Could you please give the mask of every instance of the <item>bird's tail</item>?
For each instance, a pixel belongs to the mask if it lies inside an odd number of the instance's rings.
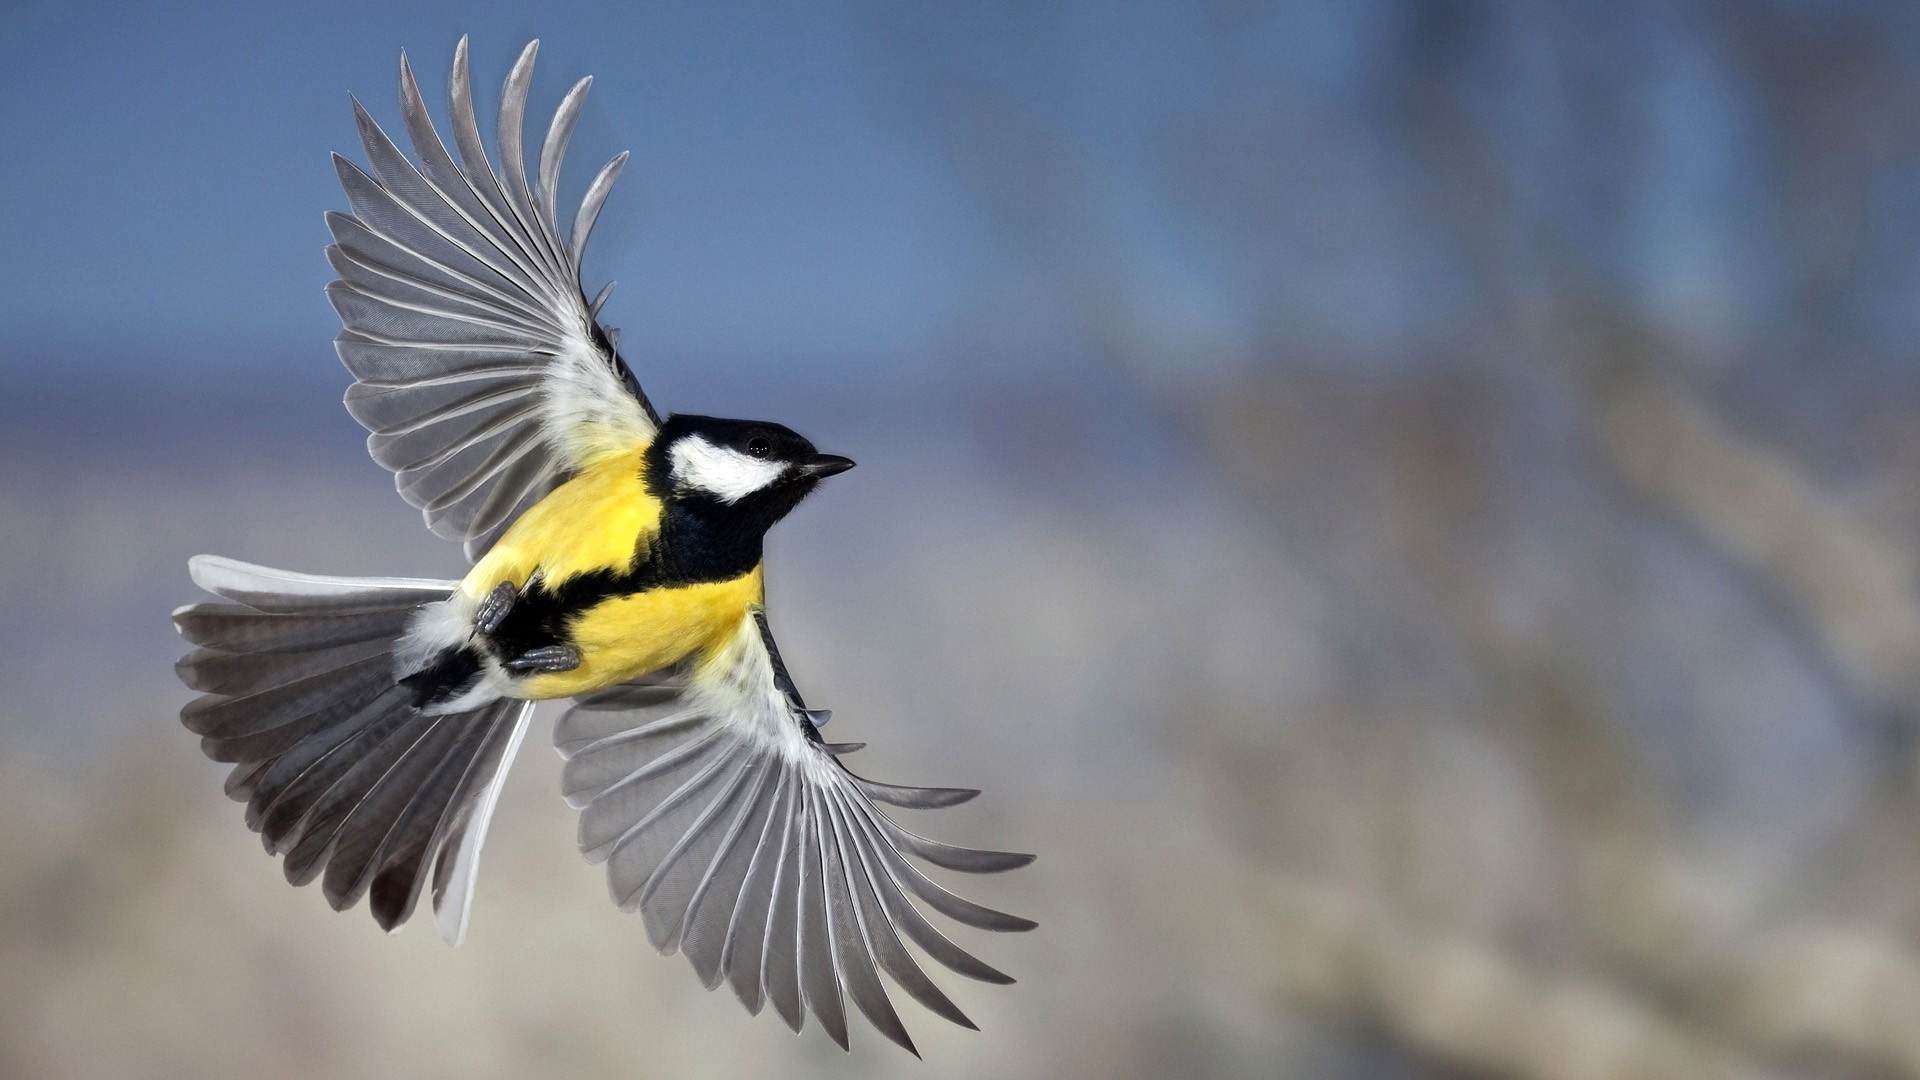
[[[433,906],[441,935],[456,945],[466,930],[479,854],[505,772],[521,741],[532,703],[497,699],[464,712],[423,712],[396,676],[394,651],[416,610],[448,599],[457,583],[422,579],[324,577],[292,573],[202,554],[189,562],[194,582],[229,601],[188,605],[173,613],[176,629],[197,647],[176,665],[182,681],[203,695],[184,707],[181,718],[213,760],[234,763],[225,791],[246,805],[246,819],[297,886],[322,875],[323,892],[334,909],[346,909],[366,894],[375,920],[391,931],[410,917],[431,866]]]

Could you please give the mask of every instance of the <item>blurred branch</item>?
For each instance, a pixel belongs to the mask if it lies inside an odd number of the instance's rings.
[[[1184,428],[1221,478],[1288,529],[1317,539],[1363,675],[1340,702],[1377,726],[1367,654],[1418,658],[1467,688],[1386,686],[1428,706],[1417,726],[1466,728],[1522,761],[1513,774],[1437,783],[1419,740],[1358,740],[1332,724],[1293,756],[1337,777],[1304,794],[1248,765],[1264,747],[1218,746],[1199,765],[1271,836],[1248,923],[1218,937],[1232,945],[1263,934],[1274,979],[1289,998],[1372,1023],[1434,1058],[1518,1080],[1761,1076],[1761,1062],[1811,1055],[1822,1065],[1920,1075],[1920,963],[1891,920],[1854,929],[1803,895],[1790,913],[1667,831],[1656,778],[1634,752],[1634,729],[1582,675],[1585,643],[1503,623],[1497,563],[1475,547],[1501,529],[1471,522],[1486,463],[1432,470],[1446,449],[1405,443],[1391,387],[1344,373],[1364,428],[1301,437],[1300,428],[1354,423],[1270,368],[1309,335],[1262,324],[1246,342],[1209,341],[1143,267],[1113,179],[1067,113],[1047,109],[1044,78],[1023,80],[928,39],[897,51],[923,61],[914,71],[960,174],[1122,377]],[[1380,59],[1391,104],[1376,111],[1372,93],[1344,100],[1376,167],[1369,216],[1398,224],[1404,172],[1427,201],[1405,221],[1448,232],[1446,267],[1458,268],[1479,324],[1445,332],[1464,369],[1509,388],[1542,389],[1532,359],[1590,339],[1580,309],[1649,229],[1648,164],[1673,172],[1668,93],[1693,117],[1703,95],[1653,87],[1673,57],[1648,55],[1646,36],[1597,7],[1500,19],[1458,4],[1382,38],[1410,52]],[[1907,553],[1841,507],[1782,455],[1737,432],[1676,376],[1657,375],[1648,352],[1613,341],[1560,372],[1604,470],[1761,585],[1852,695],[1909,722],[1920,720],[1920,609]],[[1184,130],[1139,177],[1163,200],[1156,224],[1205,222],[1287,252],[1340,216],[1343,173],[1288,170],[1319,156],[1312,122],[1275,136],[1286,106],[1237,110],[1223,99],[1160,121],[1146,138]],[[1525,866],[1535,897],[1487,899],[1488,883],[1422,880],[1481,804],[1510,798],[1549,839]],[[1254,306],[1283,313],[1301,280],[1340,282],[1342,245],[1368,242],[1359,232],[1295,254]],[[1720,54],[1686,10],[1663,14],[1661,41],[1712,69]],[[1815,293],[1844,297],[1865,260],[1854,228]],[[1874,811],[1889,830],[1913,831],[1915,793],[1902,783]],[[1252,275],[1235,245],[1182,250],[1222,274]],[[1803,19],[1778,15],[1762,29],[1773,46],[1803,55]],[[1912,897],[1911,882],[1841,843],[1831,852]],[[1341,774],[1338,761],[1402,754],[1378,776]],[[1611,295],[1607,311],[1628,326],[1648,322],[1637,300]],[[1849,170],[1858,163],[1790,153],[1788,169]],[[1550,912],[1549,942],[1526,941],[1528,905]],[[1223,182],[1182,185],[1195,161],[1227,166]],[[1821,220],[1785,252],[1792,258],[1834,232]],[[1416,228],[1389,241],[1410,262],[1425,234]],[[1789,97],[1829,76],[1813,64]],[[1827,862],[1800,882],[1830,890]],[[1477,422],[1512,425],[1493,405]]]
[[[1276,993],[1287,1006],[1377,1028],[1405,1047],[1458,1069],[1513,1080],[1756,1080],[1775,1075],[1726,1037],[1667,1019],[1628,986],[1589,974],[1546,971],[1517,959],[1512,950],[1482,936],[1437,927],[1409,915],[1380,892],[1316,877],[1256,867],[1194,840],[1192,834],[1164,821],[1136,821],[1117,829],[1111,809],[1091,835],[1123,837],[1128,850],[1113,857],[1137,868],[1129,888],[1148,939],[1229,980],[1227,993]],[[1191,902],[1199,885],[1210,899],[1205,918],[1195,919]]]
[[[1281,792],[1267,828],[1232,833],[1266,857],[1251,865],[1227,859],[1167,871],[1169,887],[1238,879],[1238,889],[1208,888],[1208,894],[1247,897],[1248,912],[1210,911],[1206,949],[1256,938],[1269,942],[1260,971],[1291,1000],[1363,1025],[1375,1025],[1435,1058],[1525,1080],[1573,1075],[1749,1075],[1763,1062],[1815,1061],[1900,1076],[1920,1076],[1920,957],[1894,933],[1811,914],[1768,925],[1749,919],[1757,897],[1749,882],[1710,870],[1710,861],[1652,830],[1636,832],[1605,810],[1591,821],[1569,806],[1550,806],[1541,827],[1557,835],[1570,886],[1554,899],[1550,924],[1575,940],[1539,940],[1528,921],[1473,919],[1471,909],[1502,892],[1469,864],[1463,877],[1432,861],[1461,851],[1474,796],[1437,767],[1431,743],[1353,730],[1348,717],[1274,745],[1233,744],[1199,765],[1208,782],[1210,811],[1229,823],[1257,791]],[[1385,847],[1379,833],[1413,827],[1418,820],[1428,841],[1406,869],[1381,876],[1370,868]],[[1585,766],[1580,756],[1550,759],[1529,756],[1540,790],[1552,791]],[[1391,822],[1378,822],[1381,783],[1406,788]],[[1646,1072],[1564,1073],[1581,1062],[1634,1062]],[[1553,888],[1554,861],[1530,861],[1536,891]],[[1204,857],[1188,852],[1156,855],[1150,865]],[[1219,957],[1206,966],[1229,970],[1246,959]],[[1548,1050],[1555,1045],[1582,1049],[1558,1062]],[[1121,831],[1129,838],[1153,833],[1140,826]]]
[[[1693,528],[1712,547],[1753,575],[1805,624],[1851,686],[1909,719],[1920,718],[1920,612],[1911,555],[1835,504],[1802,471],[1762,445],[1735,432],[1679,381],[1654,375],[1643,365],[1619,365],[1585,383],[1593,397],[1593,428],[1600,453],[1630,488]]]
[[[1539,635],[1512,628],[1492,610],[1498,591],[1476,576],[1478,475],[1455,430],[1476,423],[1444,390],[1403,386],[1371,392],[1371,408],[1354,409],[1295,379],[1274,388],[1247,387],[1219,404],[1206,428],[1214,456],[1255,502],[1277,514],[1320,511],[1275,484],[1275,464],[1301,458],[1302,420],[1314,415],[1389,446],[1386,484],[1337,482],[1346,506],[1373,505],[1372,518],[1349,529],[1392,535],[1395,550],[1421,570],[1421,586],[1442,608],[1487,685],[1486,715],[1501,746],[1523,755],[1539,819],[1558,858],[1534,862],[1531,888],[1558,911],[1552,925],[1579,945],[1556,947],[1554,967],[1578,986],[1612,971],[1623,979],[1608,992],[1696,1039],[1738,1046],[1755,1055],[1809,1055],[1920,1077],[1920,1034],[1900,1018],[1920,1005],[1920,961],[1896,934],[1800,915],[1782,923],[1766,918],[1767,892],[1721,874],[1664,827],[1665,809],[1626,737],[1628,726]],[[1738,560],[1765,580],[1777,559],[1833,561],[1835,547],[1884,575],[1900,573],[1892,546],[1830,507],[1809,482],[1757,449],[1744,448],[1683,391],[1647,379],[1596,390],[1594,413],[1611,455],[1627,457],[1636,491],[1643,482],[1740,537],[1750,528],[1775,539],[1744,542],[1760,556]],[[1331,858],[1282,846],[1271,853],[1286,880],[1297,882],[1304,867],[1365,864],[1366,852],[1396,851],[1418,863],[1462,844],[1414,822],[1443,819],[1457,832],[1463,811],[1487,795],[1443,785],[1421,797],[1413,778],[1435,784],[1430,745],[1355,735],[1344,718],[1302,744],[1224,746],[1210,760],[1210,773],[1235,785],[1214,803],[1227,821],[1236,806],[1267,807],[1252,832],[1339,837],[1365,851]],[[1508,993],[1527,968],[1522,950],[1473,925],[1472,911],[1496,886],[1474,878],[1442,890],[1449,902],[1418,904],[1451,955],[1500,973],[1495,996]],[[1408,924],[1407,896],[1433,897],[1433,881],[1414,878],[1319,886],[1320,891],[1363,896],[1395,924]],[[1402,779],[1370,784],[1362,772],[1304,791],[1311,778],[1255,765],[1264,754],[1305,763],[1364,759]],[[1369,962],[1384,972],[1418,969],[1429,946],[1416,935],[1368,931]],[[1354,837],[1349,823],[1378,813],[1388,791],[1406,792],[1397,811],[1419,842],[1387,841],[1392,823]],[[1343,1008],[1377,1022],[1409,1001],[1379,988],[1345,996]],[[1749,501],[1784,508],[1785,523],[1766,528],[1741,518]],[[1911,836],[1912,800],[1901,798],[1881,814],[1900,835]],[[1838,845],[1843,861],[1899,866]],[[1831,888],[1824,858],[1808,883]],[[1281,953],[1280,969],[1320,962]],[[1687,500],[1696,487],[1705,491],[1704,507]]]
[[[1283,992],[1314,1007],[1367,1015],[1405,1042],[1441,1060],[1516,1080],[1727,1080],[1771,1075],[1723,1042],[1676,1025],[1643,1007],[1632,994],[1578,975],[1542,975],[1517,964],[1507,952],[1470,937],[1421,930],[1373,899],[1282,879],[1268,889],[1268,939]]]

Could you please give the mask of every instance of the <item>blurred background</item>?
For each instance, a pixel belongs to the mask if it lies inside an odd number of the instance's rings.
[[[0,1076],[937,1076],[1592,1080],[1920,1077],[1920,12],[1894,0],[1343,0],[967,4],[131,5],[10,0],[0,38],[0,1001]],[[466,945],[449,951],[420,920],[396,938],[283,882],[183,729],[168,610],[195,597],[183,561],[200,550],[315,572],[457,576],[462,562],[395,496],[341,407],[321,210],[342,207],[326,152],[358,154],[346,92],[390,124],[402,46],[434,99],[466,31],[485,110],[521,43],[542,37],[535,112],[595,74],[567,182],[573,192],[617,149],[636,151],[589,254],[589,285],[621,279],[607,314],[654,399],[677,410],[778,418],[863,463],[775,532],[770,590],[789,663],[875,777],[986,788],[976,804],[909,823],[946,839],[1040,852],[1031,870],[965,883],[977,898],[1039,919],[1035,934],[964,942],[1023,980],[1008,991],[943,979],[983,1034],[908,1012],[925,1065],[858,1027],[852,1055],[700,990],[680,959],[660,959],[579,857],[540,719],[502,799]]]

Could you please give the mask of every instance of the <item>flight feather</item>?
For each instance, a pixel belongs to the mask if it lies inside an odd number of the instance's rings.
[[[627,157],[622,152],[599,172],[563,233],[558,202],[561,163],[591,80],[577,83],[558,108],[542,141],[535,179],[529,182],[521,133],[538,42],[528,44],[506,79],[496,126],[497,169],[486,153],[475,117],[465,39],[461,39],[450,79],[450,118],[458,159],[435,128],[409,64],[401,58],[400,108],[414,157],[410,159],[357,100],[353,108],[368,162],[365,170],[336,155],[335,164],[351,210],[326,217],[335,241],[327,255],[339,276],[327,291],[345,326],[335,346],[356,380],[346,396],[349,411],[369,430],[369,450],[436,534],[463,542],[469,559],[478,559],[519,514],[567,477],[604,455],[628,450],[650,439],[659,421],[581,286],[581,261],[593,224]]]

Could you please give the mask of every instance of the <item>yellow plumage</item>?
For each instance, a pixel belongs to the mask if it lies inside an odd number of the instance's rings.
[[[583,657],[580,667],[568,672],[533,676],[525,684],[528,697],[551,698],[583,693],[628,681],[672,664],[699,651],[718,646],[737,631],[750,605],[762,603],[762,573],[758,566],[746,576],[726,582],[664,588],[608,599],[588,609],[572,622],[573,641]]]
[[[658,533],[663,505],[645,487],[644,445],[600,457],[526,511],[470,571],[460,585],[463,593],[476,601],[504,581],[523,588],[536,571],[550,587],[591,571],[624,568],[632,558],[637,546]]]
[[[476,602],[504,581],[521,590],[535,575],[551,590],[584,573],[626,570],[638,549],[659,532],[663,506],[646,488],[644,445],[602,456],[526,511],[464,578],[460,591]],[[572,642],[581,654],[581,664],[571,671],[528,677],[516,690],[528,698],[559,698],[614,686],[671,665],[698,651],[716,646],[737,629],[750,606],[764,603],[762,569],[756,565],[749,573],[727,581],[667,587],[606,598],[575,614],[569,622]]]

